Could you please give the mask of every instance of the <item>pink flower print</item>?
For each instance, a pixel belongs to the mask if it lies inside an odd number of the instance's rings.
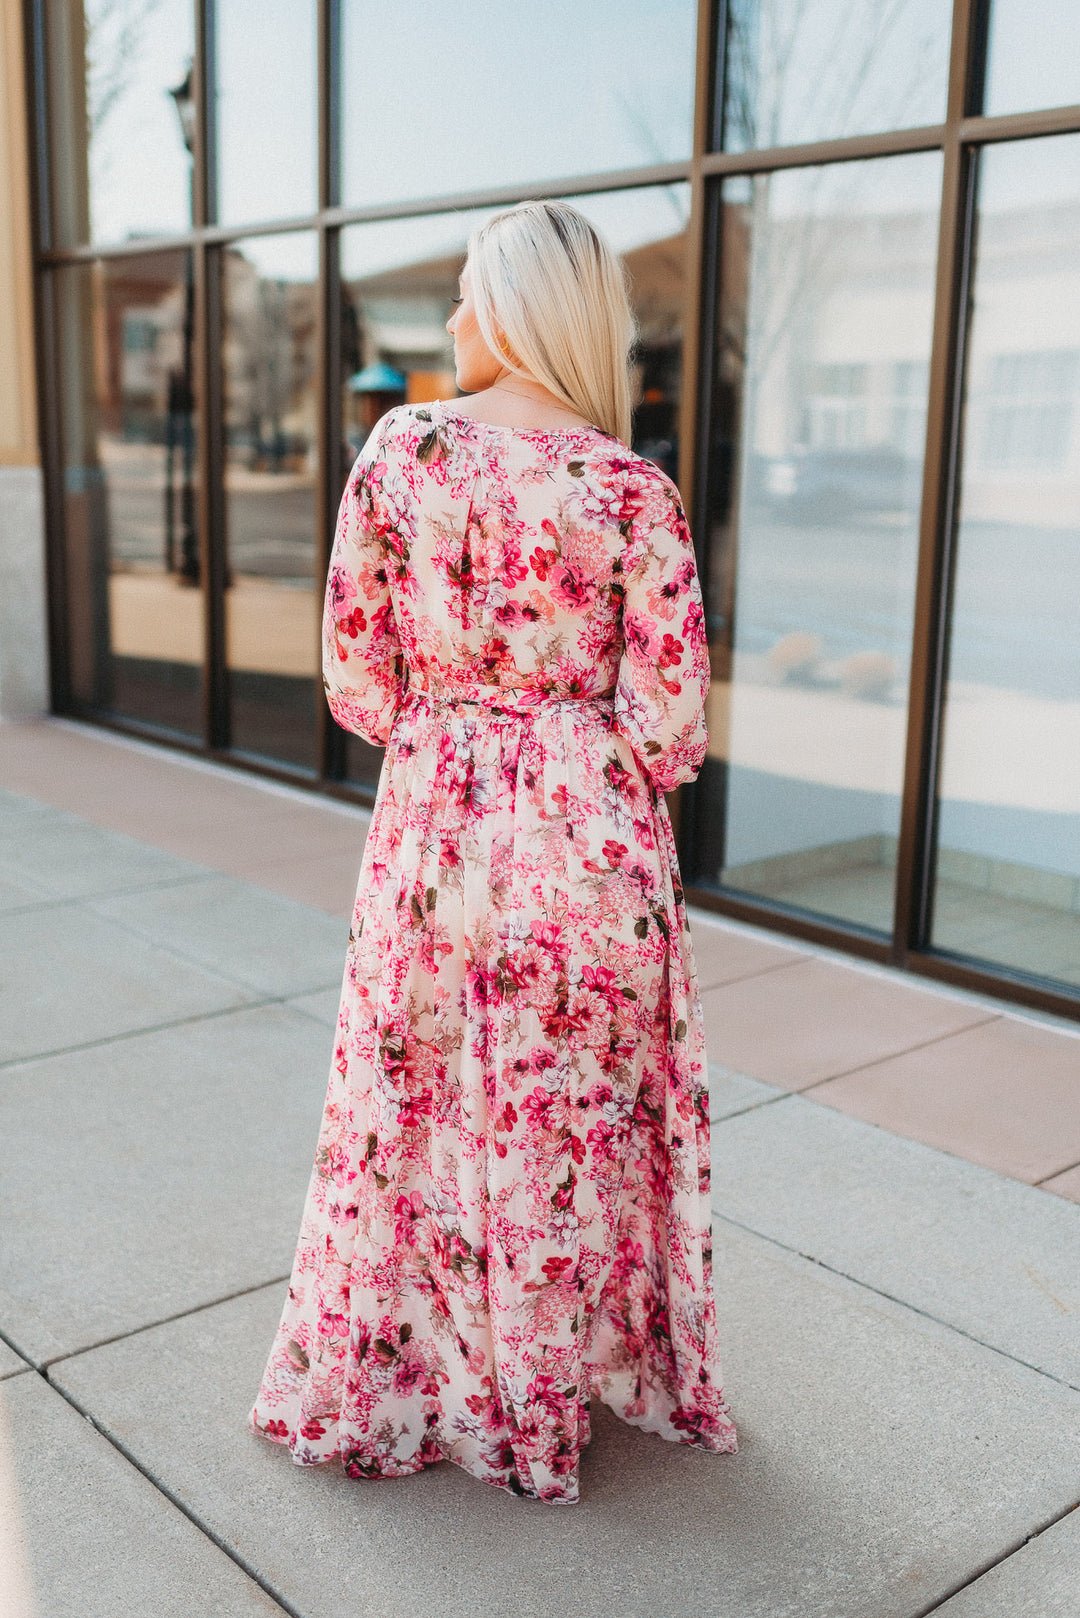
[[[544,583],[547,579],[549,571],[558,559],[558,552],[554,550],[547,550],[537,547],[530,556],[530,564],[539,581]]]
[[[676,607],[684,587],[677,578],[671,578],[650,589],[647,594],[648,607],[659,618],[670,621],[674,616]]]
[[[655,643],[650,620],[641,614],[624,614],[623,631],[625,642],[642,657],[651,661],[654,657],[654,649]]]
[[[609,838],[603,845],[602,853],[604,857],[613,868],[621,865],[629,851],[628,846]]]
[[[585,613],[597,597],[597,584],[587,577],[581,569],[564,563],[553,575],[551,583],[551,595],[556,602],[570,612]]]
[[[669,633],[665,633],[662,638],[657,662],[660,668],[667,668],[675,666],[680,662],[683,650],[683,643]]]
[[[332,613],[336,618],[348,604],[357,596],[357,586],[354,577],[341,566],[335,566],[330,572],[327,588],[328,600]]]

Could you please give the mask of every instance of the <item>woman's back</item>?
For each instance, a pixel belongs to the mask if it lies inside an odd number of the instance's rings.
[[[665,790],[697,772],[705,750],[704,701],[709,675],[701,602],[690,537],[676,488],[661,470],[596,428],[549,431],[517,430],[484,423],[439,403],[394,409],[380,422],[355,465],[342,506],[346,534],[331,572],[332,616],[325,625],[330,650],[328,696],[338,721],[379,741],[406,691],[524,705],[610,697],[615,727],[623,731],[655,784]],[[379,687],[379,711],[356,711],[357,672],[376,678],[392,666],[387,641],[398,638],[404,665]],[[355,504],[352,544],[348,538],[350,500]]]

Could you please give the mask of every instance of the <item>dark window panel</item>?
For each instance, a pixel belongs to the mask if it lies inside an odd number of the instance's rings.
[[[689,873],[698,884],[724,886],[883,933],[890,932],[905,741],[941,162],[934,153],[727,180],[720,191],[720,268],[702,542],[706,557],[706,610],[714,677],[708,717],[711,747],[693,796]]]
[[[218,222],[232,226],[313,214],[317,206],[317,46],[315,0],[261,0],[255,8],[245,0],[215,0],[215,83]]]
[[[312,232],[251,238],[225,249],[223,347],[227,561],[226,648],[234,749],[311,771],[316,767],[316,700],[323,700],[318,663],[318,620],[322,581],[316,577],[316,374],[317,244]]]
[[[70,609],[69,648],[73,696],[80,707],[145,722],[192,737],[200,735],[203,614],[197,527],[196,423],[193,390],[193,266],[190,252],[139,255],[68,267],[57,272],[65,546]]]
[[[1036,6],[1021,0],[992,0],[984,112],[993,115],[1070,105],[1080,102],[1080,9],[1074,0],[1040,0]]]
[[[980,156],[979,210],[951,643],[941,768],[933,944],[960,954],[1080,987],[1080,647],[1075,610],[1080,587],[1080,135],[987,148]]]
[[[509,5],[503,0],[465,0],[454,6],[436,5],[406,13],[387,0],[342,0],[342,200],[347,207],[420,198],[690,158],[696,10],[693,0],[608,0],[583,6],[572,0],[546,0],[542,9]]]
[[[58,246],[113,243],[144,235],[179,234],[192,226],[191,141],[193,129],[190,75],[194,52],[193,0],[159,0],[154,6],[99,0],[64,0],[47,8],[47,28],[54,240]]]
[[[715,143],[735,152],[939,123],[945,115],[952,5],[949,0],[859,0],[840,6],[829,0],[729,0],[726,9],[726,59],[723,116]]]

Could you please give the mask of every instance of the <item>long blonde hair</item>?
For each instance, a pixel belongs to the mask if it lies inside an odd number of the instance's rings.
[[[478,324],[485,342],[501,363],[516,374],[530,376],[591,423],[628,444],[631,436],[630,350],[636,333],[624,268],[607,242],[575,207],[560,199],[526,202],[499,212],[470,234],[466,259]]]

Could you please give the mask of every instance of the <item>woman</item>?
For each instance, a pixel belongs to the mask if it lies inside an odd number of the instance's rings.
[[[553,1503],[575,1502],[592,1394],[647,1431],[717,1451],[735,1451],[736,1434],[721,1387],[711,1277],[705,1048],[700,1003],[664,791],[696,776],[706,749],[703,703],[710,675],[692,544],[676,488],[658,468],[629,450],[628,354],[633,328],[621,267],[584,216],[561,201],[504,210],[473,234],[451,320],[461,403],[396,407],[379,421],[354,464],[340,507],[323,617],[325,693],[338,724],[387,749],[361,867],[326,1104],[286,1305],[249,1423],[307,1465],[339,1458],[351,1477],[392,1478],[447,1458],[489,1483]]]

